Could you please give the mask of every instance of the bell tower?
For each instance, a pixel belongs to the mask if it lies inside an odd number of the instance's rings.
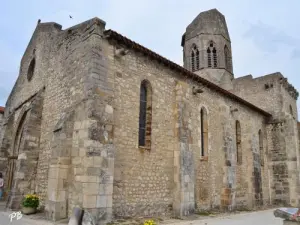
[[[226,23],[225,17],[216,9],[212,9],[200,13],[186,29],[186,31],[182,37],[182,41],[184,66],[187,69],[212,82],[227,90],[232,89],[232,80],[234,79],[233,72],[232,62],[231,43]]]

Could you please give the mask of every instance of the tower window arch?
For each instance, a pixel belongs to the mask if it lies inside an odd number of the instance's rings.
[[[199,54],[200,54],[198,49],[196,45],[193,45],[191,52],[191,62],[192,72],[196,71],[200,69],[200,63],[199,56],[200,58]]]
[[[227,46],[228,45],[225,45],[224,50],[225,67],[225,68],[230,71],[232,70],[231,64],[231,61],[230,52]]]
[[[210,40],[209,45],[209,47],[207,49],[207,53],[208,67],[212,67],[216,68],[218,67],[218,63],[217,52],[215,45],[212,40],[211,42]]]
[[[139,147],[143,147],[148,149],[149,150],[150,150],[151,144],[151,131],[152,111],[152,90],[150,82],[146,80],[141,81],[140,92],[140,102],[139,123],[139,137],[138,141]]]

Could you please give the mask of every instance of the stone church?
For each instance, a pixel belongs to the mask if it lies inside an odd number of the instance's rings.
[[[172,62],[147,48],[112,30],[105,30],[105,21],[95,18],[64,30],[61,25],[53,22],[42,23],[40,19],[21,61],[19,76],[6,102],[2,129],[3,135],[0,151],[0,171],[5,174],[5,185],[8,190],[7,207],[17,210],[24,194],[36,192],[41,198],[41,206],[52,220],[58,220],[69,216],[76,205],[88,210],[100,224],[115,218],[172,215],[179,217],[203,210],[255,209],[272,205],[299,206],[299,168],[298,119],[296,103],[299,94],[280,72],[254,78],[250,75],[234,78],[231,42],[225,18],[218,10],[213,9],[201,13],[188,25],[182,37],[181,45],[183,49],[183,67]]]

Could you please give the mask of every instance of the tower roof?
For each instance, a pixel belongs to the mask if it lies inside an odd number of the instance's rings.
[[[192,22],[186,29],[186,31],[183,37],[186,41],[187,40],[200,34],[204,34],[221,35],[230,42],[230,39],[226,22],[224,15],[220,13],[217,9],[210,9],[212,10],[205,11],[200,13]]]

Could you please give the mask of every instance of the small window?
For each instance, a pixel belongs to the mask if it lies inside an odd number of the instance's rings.
[[[151,142],[151,131],[152,111],[152,91],[150,83],[146,80],[145,80],[141,82],[140,91],[140,103],[139,124],[139,136],[138,141],[139,147],[143,147],[148,149],[149,150],[150,150]]]
[[[240,165],[242,164],[242,156],[241,141],[241,129],[240,122],[238,121],[236,121],[236,144],[237,160],[237,164]]]
[[[201,132],[201,157],[209,155],[208,154],[208,123],[207,112],[205,108],[203,107],[202,107],[200,112]]]
[[[264,166],[264,157],[263,142],[263,137],[262,132],[260,129],[258,133],[259,137],[259,146],[260,158],[261,166]]]
[[[291,105],[289,107],[290,113],[293,117],[293,109]]]
[[[28,68],[27,77],[28,81],[32,81],[31,80],[34,74],[35,68],[35,58],[33,58],[30,63]]]

